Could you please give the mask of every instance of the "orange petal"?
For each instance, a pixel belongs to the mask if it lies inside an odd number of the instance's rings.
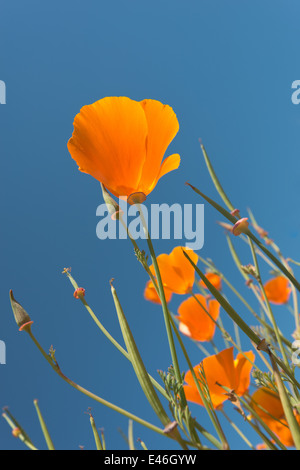
[[[220,276],[212,272],[210,272],[205,274],[205,276],[208,280],[217,290],[221,290],[222,288],[222,280]],[[204,281],[201,280],[199,283],[200,286],[206,289],[207,289],[206,285],[205,285]]]
[[[291,291],[291,289],[289,286],[289,282],[284,276],[278,276],[265,283],[264,287],[266,295],[269,301],[270,302],[276,304],[284,304],[288,302]]]
[[[161,164],[165,153],[171,141],[173,140],[179,129],[179,124],[176,115],[171,107],[155,100],[145,99],[140,104],[145,114],[148,126],[147,147],[146,151],[147,155],[143,168],[142,174],[139,187],[139,190],[147,194],[152,190],[160,177],[179,166],[180,158],[176,157],[176,161],[173,159],[168,163],[169,169],[159,176],[161,169]]]
[[[146,142],[148,131],[147,120],[143,109],[139,103],[126,97],[106,97],[90,105],[84,106],[76,116],[74,122],[74,132],[68,143],[68,148],[72,157],[77,163],[81,171],[89,174],[104,184],[109,191],[116,196],[127,196],[138,191],[138,186],[146,158]],[[159,164],[156,170],[159,171]]]
[[[238,355],[236,361],[234,361],[233,352],[233,347],[230,347],[214,355],[205,358],[202,362],[212,402],[215,408],[218,408],[222,403],[228,399],[226,392],[222,387],[223,386],[236,391],[240,395],[246,391],[246,386],[250,378],[250,368],[243,363],[242,359]],[[186,385],[189,396],[188,400],[201,404],[201,399],[194,383],[192,375],[190,371],[188,371],[185,376]],[[197,376],[199,373],[199,365],[193,368]],[[252,359],[251,352],[246,353]],[[241,385],[237,382],[241,380]]]
[[[197,341],[210,341],[214,336],[216,325],[215,323],[206,312],[207,310],[215,321],[219,317],[220,304],[215,300],[210,301],[208,306],[204,295],[196,294],[197,301],[194,297],[190,297],[181,303],[178,309],[179,317],[178,316],[179,324],[179,330],[184,334]]]
[[[285,446],[290,447],[294,446],[294,442],[291,433],[284,415],[284,411],[278,394],[271,390],[265,387],[261,387],[252,394],[252,407],[261,418],[276,435]],[[300,415],[295,414],[298,424],[300,424]]]
[[[275,392],[271,390],[266,387],[261,387],[255,391],[252,395],[252,406],[254,410],[264,421],[274,418],[280,419],[284,416],[284,412],[279,396]]]
[[[211,398],[213,404],[216,409],[220,405],[227,400],[226,391],[220,386],[216,382],[230,389],[235,389],[235,376],[233,354],[233,347],[221,351],[220,353],[205,358],[202,362]],[[195,388],[196,386],[194,383],[192,375],[189,370],[185,376],[185,380],[190,387]],[[194,368],[196,375],[198,375],[199,365]],[[199,396],[197,403],[201,403],[201,399],[199,393],[197,392]]]
[[[249,389],[250,385],[250,377],[252,366],[251,362],[253,363],[255,359],[255,355],[252,351],[248,351],[243,354],[239,353],[236,358],[235,362],[236,378],[236,383],[237,385],[235,391],[238,396],[242,396]],[[247,360],[246,356],[250,359]]]
[[[180,158],[179,154],[173,154],[166,158],[161,165],[158,176],[152,185],[150,189],[152,192],[152,190],[156,185],[159,179],[166,174],[178,168],[180,164]]]
[[[192,250],[180,246],[174,248],[172,252],[168,255],[166,254],[162,254],[157,257],[157,260],[163,283],[174,293],[179,294],[185,294],[191,291],[194,283],[195,275],[195,270],[183,253],[185,251],[196,265],[198,257]],[[149,267],[154,276],[155,272],[153,265]]]
[[[159,296],[158,296],[155,288],[154,285],[151,280],[147,282],[144,294],[145,299],[157,304],[161,304],[161,302]],[[172,296],[172,292],[166,287],[164,287],[165,296],[167,304],[171,300]]]

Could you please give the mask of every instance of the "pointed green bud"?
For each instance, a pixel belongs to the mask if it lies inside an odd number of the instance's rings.
[[[31,325],[33,322],[30,318],[28,314],[25,310],[14,298],[12,290],[10,290],[10,299],[13,312],[15,319],[20,331],[25,330],[25,331],[29,329],[30,330]]]
[[[100,182],[105,205],[106,203],[107,209],[111,215],[112,220],[118,220],[120,215],[123,213],[118,204],[112,197],[108,192],[104,185]]]

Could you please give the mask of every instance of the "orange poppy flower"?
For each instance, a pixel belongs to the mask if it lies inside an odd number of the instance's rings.
[[[210,317],[211,316],[215,321],[219,317],[220,305],[216,300],[211,300],[207,303],[205,297],[199,294],[196,294],[197,301],[194,297],[190,297],[181,303],[178,309],[179,330],[184,334],[197,341],[203,342],[204,341],[210,341],[213,337],[215,332],[216,324]],[[209,315],[205,312],[209,312]]]
[[[289,286],[289,281],[283,276],[278,276],[266,282],[264,285],[265,292],[269,302],[276,304],[284,304],[288,302],[291,291],[291,289]]]
[[[219,275],[212,272],[208,272],[205,276],[208,280],[217,290],[221,290],[222,288],[222,280],[220,276]],[[204,282],[204,281],[201,280],[199,283],[200,286],[206,289],[207,289],[207,287]]]
[[[196,265],[198,258],[197,254],[190,249],[179,246],[174,248],[170,254],[162,254],[157,257],[157,260],[163,284],[174,293],[179,294],[186,294],[190,292],[193,286],[195,279],[195,270],[184,254],[184,250]],[[150,269],[153,275],[155,276],[154,266],[151,264]]]
[[[289,447],[294,446],[294,442],[284,414],[284,411],[279,396],[276,392],[265,387],[261,387],[254,392],[252,396],[252,407],[260,417],[281,441],[283,445]],[[300,426],[300,414],[295,414],[297,422]]]
[[[159,297],[154,286],[154,285],[151,280],[149,280],[146,285],[144,292],[144,296],[146,300],[150,301],[157,304],[161,304],[160,298]],[[172,291],[171,291],[166,287],[164,287],[165,296],[166,300],[167,303],[171,301],[172,295]]]
[[[68,143],[69,152],[78,165],[80,171],[89,174],[102,183],[115,197],[128,197],[128,202],[132,203],[136,200],[130,196],[136,193],[140,193],[140,203],[153,190],[159,179],[167,173],[178,168],[180,161],[180,157],[177,153],[169,156],[162,162],[166,149],[177,133],[179,128],[178,120],[172,108],[155,100],[146,99],[140,102],[132,100],[126,97],[106,97],[82,108],[75,118],[73,135]]]
[[[235,392],[238,396],[242,396],[248,389],[250,385],[250,374],[252,366],[249,360],[254,362],[255,358],[253,351],[249,351],[243,354],[239,353],[234,361],[233,346],[214,355],[207,357],[198,365],[193,368],[196,374],[200,379],[199,367],[202,363],[211,399],[214,408],[220,407],[228,398],[225,391],[220,385],[227,387]],[[198,404],[203,405],[201,398],[190,371],[185,374],[185,383],[184,388],[187,400]]]

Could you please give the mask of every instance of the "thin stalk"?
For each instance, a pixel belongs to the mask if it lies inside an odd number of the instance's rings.
[[[256,271],[257,275],[257,280],[263,294],[264,298],[269,314],[279,347],[285,364],[287,368],[289,368],[289,364],[287,358],[286,352],[281,339],[276,321],[271,307],[264,288],[261,278],[259,266],[254,248],[253,243],[250,239],[249,239],[251,251]]]
[[[40,410],[37,400],[34,400],[34,406],[35,406],[38,417],[43,434],[49,451],[54,451],[55,449],[53,442],[51,438],[47,427]]]
[[[99,403],[113,410],[126,417],[135,421],[153,431],[161,435],[171,438],[171,436],[165,434],[163,429],[159,428],[127,411],[109,402],[77,384],[63,374],[57,362],[50,356],[45,352],[33,334],[31,330],[29,330],[28,333],[30,337],[41,353],[50,365],[55,372],[66,382],[71,386],[80,392]]]
[[[123,355],[126,359],[130,361],[130,357],[128,353],[111,335],[102,324],[93,311],[86,301],[84,297],[81,296],[80,299],[83,304],[93,320],[102,332],[107,338]],[[149,374],[149,377],[152,383],[155,387],[164,397],[164,398],[169,399],[165,391],[161,385]],[[78,288],[78,285],[74,279],[68,271],[66,274],[75,290]]]
[[[9,417],[8,413],[8,410],[2,414],[2,416],[6,421],[8,423],[12,430],[16,428],[20,429],[21,433],[18,437],[30,450],[37,451],[38,449],[33,445],[31,440],[30,440],[25,432],[23,432],[23,430],[19,425],[18,426],[16,420],[12,417],[11,413]]]
[[[273,354],[269,351],[270,360],[273,368],[273,372],[279,395],[286,419],[290,429],[294,442],[296,449],[300,451],[300,428],[295,416],[286,390],[282,380],[276,363],[274,359]]]
[[[97,450],[98,451],[103,450],[102,442],[101,441],[98,431],[96,427],[95,421],[92,415],[90,415],[90,422],[92,429],[94,437]]]
[[[291,282],[296,287],[299,292],[300,290],[300,284],[290,272],[286,268],[257,238],[250,230],[247,230],[246,233],[262,251],[266,254]],[[217,210],[229,221],[234,224],[236,223],[237,219],[234,217],[220,205],[204,194],[195,187],[188,183],[187,183],[194,191],[202,197]]]
[[[212,285],[201,271],[195,264],[188,255],[185,251],[183,251],[184,255],[190,262],[200,277],[206,285],[211,293],[219,302],[227,313],[238,325],[241,329],[249,338],[256,346],[260,344],[261,340],[258,336],[244,321],[237,313],[217,289]],[[300,384],[296,380],[293,374],[291,373],[290,368],[285,365],[278,357],[274,356],[277,363],[281,368],[287,375],[296,386],[300,388]]]
[[[239,428],[230,418],[226,413],[223,407],[221,407],[220,410],[223,415],[233,428],[237,433],[252,450],[255,450],[255,448],[248,439]]]
[[[172,361],[174,368],[176,379],[179,384],[182,384],[182,380],[178,360],[174,340],[172,333],[169,317],[168,307],[167,305],[161,276],[157,260],[152,242],[144,216],[140,204],[137,204],[139,211],[142,224],[145,235],[150,253],[151,258],[154,268],[158,286],[160,300],[161,300],[164,317],[165,324]],[[184,404],[186,404],[186,400],[184,392],[180,392]]]

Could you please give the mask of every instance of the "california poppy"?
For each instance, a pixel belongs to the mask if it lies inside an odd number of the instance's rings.
[[[220,304],[214,299],[207,302],[204,296],[196,293],[195,297],[190,297],[182,302],[178,309],[179,330],[184,334],[197,341],[210,341],[213,337],[215,332],[216,324],[210,317],[211,316],[215,321],[218,318],[220,309]]]
[[[145,299],[150,301],[154,303],[161,304],[161,302],[153,283],[150,279],[146,285],[144,292],[144,295]],[[172,296],[172,291],[171,291],[166,287],[164,287],[164,291],[167,304],[171,300]]]
[[[250,385],[250,376],[252,365],[249,361],[254,362],[255,358],[253,351],[246,352],[243,354],[239,353],[235,360],[233,354],[233,346],[214,355],[204,358],[201,363],[194,367],[195,375],[200,378],[199,368],[202,363],[210,395],[214,408],[220,407],[228,398],[225,390],[221,387],[224,386],[234,391],[238,396],[242,396],[248,389]],[[185,383],[184,388],[187,400],[198,404],[203,405],[203,403],[192,376],[191,371],[188,371],[185,376]],[[203,387],[200,382],[201,389]]]
[[[209,272],[205,274],[205,276],[208,280],[217,290],[221,290],[222,286],[222,281],[221,277],[217,274],[212,272]],[[199,283],[200,286],[206,289],[207,289],[207,287],[204,282],[204,281],[201,280]]]
[[[278,276],[272,279],[271,279],[264,284],[264,289],[269,302],[276,304],[284,304],[288,302],[291,291],[291,289],[289,286],[289,281],[283,276]]]
[[[255,411],[270,429],[279,438],[283,445],[288,446],[286,447],[294,446],[294,442],[284,414],[284,411],[279,396],[276,392],[265,387],[261,387],[254,392],[252,396],[252,406]],[[299,425],[300,425],[300,415],[296,414],[295,415]]]
[[[138,102],[125,97],[106,97],[83,107],[74,119],[74,132],[68,143],[69,152],[79,166],[79,170],[92,176],[103,184],[115,197],[128,197],[129,204],[135,202],[134,193],[140,195],[140,203],[153,190],[159,179],[167,173],[178,168],[180,161],[180,157],[177,153],[169,156],[162,162],[166,149],[177,133],[179,128],[178,120],[172,108],[155,100],[148,99]]]
[[[170,254],[162,254],[157,257],[157,260],[161,276],[164,286],[171,290],[173,293],[180,294],[186,294],[190,292],[193,286],[195,279],[195,269],[183,253],[184,250],[193,262],[195,264],[197,263],[198,257],[196,253],[192,250],[184,247],[179,246],[174,248]],[[155,270],[153,265],[151,265],[150,270],[155,277]]]

